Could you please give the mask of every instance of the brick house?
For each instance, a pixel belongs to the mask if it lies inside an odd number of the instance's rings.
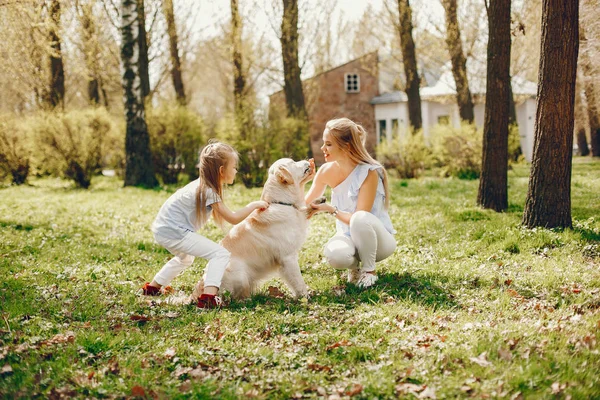
[[[377,52],[373,52],[303,81],[303,87],[309,120],[309,129],[312,151],[317,165],[323,164],[324,160],[320,147],[322,143],[322,134],[327,121],[341,117],[346,117],[362,125],[368,133],[366,145],[369,152],[373,155],[377,141],[375,119],[375,110],[370,101],[379,94],[378,59]],[[285,94],[282,90],[270,95],[270,112],[285,113]]]

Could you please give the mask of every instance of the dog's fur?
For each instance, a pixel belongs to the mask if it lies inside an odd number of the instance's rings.
[[[261,282],[273,276],[280,276],[288,286],[295,297],[307,297],[308,289],[303,279],[298,262],[298,253],[307,236],[308,220],[310,208],[305,206],[304,197],[304,185],[314,177],[307,160],[296,162],[290,159],[280,159],[270,167],[268,179],[264,186],[261,199],[269,203],[269,207],[264,211],[256,210],[242,222],[232,228],[221,243],[231,254],[231,260],[225,271],[220,289],[221,293],[229,292],[234,299],[248,298],[255,291]],[[195,287],[190,300],[196,300],[203,290],[204,282],[203,278]]]

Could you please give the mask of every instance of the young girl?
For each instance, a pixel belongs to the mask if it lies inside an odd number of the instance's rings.
[[[375,263],[389,257],[396,249],[395,232],[388,214],[389,195],[386,172],[382,166],[369,155],[365,147],[366,132],[363,127],[346,118],[340,118],[328,122],[324,131],[322,149],[326,163],[318,170],[311,187],[305,198],[306,204],[310,204],[317,211],[327,211],[336,219],[337,231],[325,246],[324,254],[330,264],[337,269],[349,269],[348,281],[363,287],[372,286],[378,278],[375,274]],[[322,196],[327,186],[332,188],[331,204],[311,204],[317,197]]]
[[[237,172],[238,154],[232,147],[224,143],[214,142],[209,144],[201,151],[199,166],[199,178],[170,196],[161,208],[152,226],[152,230],[156,241],[176,256],[166,263],[150,283],[146,282],[142,289],[144,295],[160,295],[161,287],[169,284],[171,280],[191,265],[195,257],[200,257],[208,260],[205,280],[204,293],[198,298],[197,306],[201,308],[218,308],[221,303],[218,293],[223,275],[231,254],[224,248],[211,240],[195,233],[208,219],[212,214],[217,224],[221,227],[223,220],[235,225],[242,221],[253,211],[257,209],[265,210],[269,204],[263,201],[254,201],[238,211],[231,211],[223,202],[223,185],[232,184]]]

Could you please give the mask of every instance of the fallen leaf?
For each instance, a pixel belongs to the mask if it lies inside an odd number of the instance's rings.
[[[137,385],[131,388],[131,395],[133,396],[140,397],[144,397],[145,395],[145,391],[141,386]]]
[[[353,344],[347,340],[344,339],[329,346],[327,346],[326,350],[329,351],[339,347],[345,347],[350,346]]]
[[[269,294],[271,297],[280,298],[284,298],[285,296],[285,294],[277,287],[273,286],[269,286],[268,288]]]
[[[148,317],[144,315],[131,315],[130,318],[130,320],[138,322],[145,322],[150,321],[151,318]]]
[[[435,389],[431,387],[427,387],[419,394],[419,398],[422,399],[434,399],[438,398],[436,396]]]
[[[3,375],[7,374],[11,374],[13,371],[12,367],[8,364],[5,364],[0,371],[0,374]]]
[[[307,367],[309,370],[316,371],[325,371],[329,372],[331,369],[331,367],[329,366],[321,365],[314,363],[310,364],[308,364]]]
[[[510,361],[512,358],[512,354],[510,351],[503,348],[499,348],[498,351],[498,357],[506,361]]]
[[[361,393],[363,389],[363,386],[360,384],[356,383],[352,385],[352,386],[349,390],[345,391],[345,393],[344,394],[348,396],[353,396],[357,395]]]
[[[483,367],[486,367],[492,365],[492,363],[487,360],[487,352],[483,352],[477,357],[473,357],[469,358],[469,360]]]
[[[164,352],[165,357],[169,358],[173,358],[176,354],[176,349],[174,348],[169,348]]]

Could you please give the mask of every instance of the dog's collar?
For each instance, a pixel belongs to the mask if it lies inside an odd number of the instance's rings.
[[[296,209],[298,209],[298,208],[295,204],[291,203],[282,202],[278,201],[270,201],[270,204],[277,204],[281,205],[290,206]]]

